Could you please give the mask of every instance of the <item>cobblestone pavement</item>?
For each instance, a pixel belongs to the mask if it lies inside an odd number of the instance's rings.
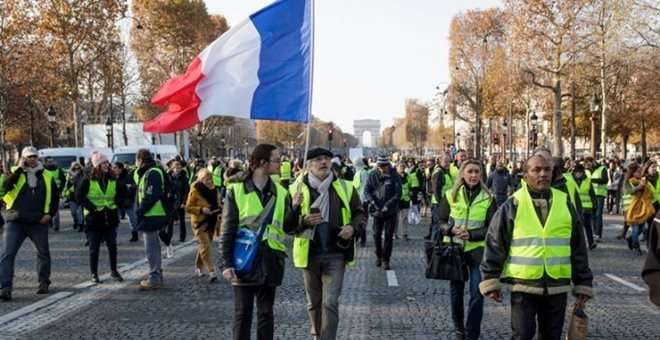
[[[131,268],[124,267],[127,282],[120,284],[109,282],[95,286],[77,284],[88,280],[87,251],[82,245],[82,235],[67,230],[51,235],[51,251],[53,255],[53,293],[46,299],[35,295],[34,257],[29,246],[23,246],[17,262],[16,293],[14,302],[0,304],[0,339],[221,339],[230,338],[233,307],[231,286],[223,281],[211,285],[206,279],[193,277],[194,241],[179,245],[176,258],[166,263],[164,288],[154,292],[138,292],[136,282],[145,275],[143,263],[134,263]],[[373,244],[370,238],[367,248],[360,249],[357,267],[348,269],[340,304],[340,339],[453,339],[449,301],[449,285],[442,281],[431,281],[424,278],[423,237],[427,226],[412,227],[413,240],[395,240],[392,268],[399,286],[389,286],[386,273],[374,266]],[[657,339],[660,332],[660,312],[648,302],[645,286],[639,275],[643,258],[632,254],[621,240],[615,240],[621,221],[621,217],[608,217],[604,240],[591,254],[590,262],[595,275],[597,298],[588,305],[591,339]],[[277,291],[275,311],[277,339],[309,339],[309,330],[302,275],[288,263],[284,283]],[[482,329],[482,339],[510,339],[508,293],[503,304],[486,301]],[[143,259],[142,243],[128,243],[127,227],[121,226],[119,263],[132,263]],[[102,271],[108,271],[107,256],[104,251],[101,257]],[[609,274],[633,284],[629,287],[605,275]]]

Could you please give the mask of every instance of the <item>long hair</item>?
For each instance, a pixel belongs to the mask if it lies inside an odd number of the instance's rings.
[[[468,159],[462,163],[459,173],[459,177],[454,184],[451,190],[452,201],[456,201],[456,197],[461,187],[465,185],[465,181],[463,177],[465,171],[468,165],[476,165],[479,169],[480,173],[483,171],[481,162],[475,159]],[[492,195],[483,181],[483,176],[481,176],[479,185],[480,185],[482,192],[491,197]]]
[[[102,172],[100,164],[97,166],[92,168],[90,175],[90,179],[93,180],[99,180],[103,179],[104,174]],[[116,179],[116,177],[111,168],[110,163],[108,166],[107,178],[108,180],[112,180]]]
[[[624,183],[627,183],[629,180],[630,179],[634,177],[635,171],[636,173],[639,168],[639,166],[636,162],[632,162],[628,165],[627,169],[626,174],[624,181]]]

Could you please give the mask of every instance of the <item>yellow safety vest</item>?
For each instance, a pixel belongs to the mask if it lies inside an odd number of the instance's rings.
[[[358,170],[356,174],[355,174],[352,182],[353,186],[356,190],[360,190],[362,173],[367,170],[363,169]]]
[[[60,169],[58,168],[54,170],[52,170],[44,169],[44,172],[48,172],[51,176],[55,182],[57,187],[60,188],[62,188],[62,184],[60,178]]]
[[[206,167],[211,173],[212,171],[212,178],[215,188],[222,187],[223,183],[223,168],[219,165],[214,168],[210,165]]]
[[[0,174],[0,199],[2,199],[5,194],[4,184],[5,176],[4,174]]]
[[[403,182],[403,176],[401,176],[402,180],[401,191],[401,200],[407,202],[411,201],[410,200],[410,177],[408,176],[404,177],[406,178],[405,182]]]
[[[465,230],[474,230],[483,228],[486,221],[487,212],[492,202],[491,196],[481,190],[475,199],[469,204],[464,185],[457,192],[456,200],[452,197],[451,190],[447,191],[445,194],[450,207],[450,217],[454,222],[453,226]],[[469,251],[484,246],[484,241],[466,241],[456,238],[451,238],[448,236],[444,236],[443,241],[447,243],[451,242],[459,244],[463,246],[464,251]]]
[[[308,228],[303,233],[295,235],[293,243],[293,258],[294,266],[298,268],[306,268],[308,264],[310,241],[313,240],[314,234],[313,228]],[[348,225],[351,221],[351,217],[350,200],[352,196],[353,188],[350,182],[339,179],[333,181],[332,186],[337,193],[342,203],[341,214],[342,212],[342,225]],[[303,200],[301,204],[301,217],[309,215],[310,211],[311,199],[309,187],[303,181],[301,175],[289,189],[290,194],[293,195],[300,190],[303,195]],[[355,259],[348,264],[353,266]],[[357,253],[354,249],[356,257]]]
[[[113,210],[117,208],[115,201],[116,191],[116,180],[109,180],[107,184],[105,192],[101,189],[99,181],[95,180],[90,180],[89,189],[87,195],[87,197],[92,204],[96,207],[96,211],[101,211],[107,209]],[[87,209],[83,209],[84,215],[87,216],[89,212]]]
[[[6,193],[2,198],[5,203],[7,210],[11,210],[17,198],[26,182],[26,174],[24,173],[20,175],[13,189]],[[43,211],[45,215],[49,212],[52,192],[52,182],[53,180],[50,174],[42,170],[42,175],[45,185],[46,190],[46,194]]]
[[[579,192],[578,191],[578,187],[577,183],[572,174],[573,173],[564,173],[563,176],[564,177],[566,181],[566,185],[570,201],[573,205],[577,209],[575,193]]]
[[[458,167],[452,162],[450,165],[449,172],[452,178],[452,182],[456,182],[460,174],[460,168]]]
[[[287,191],[278,182],[273,182],[276,188],[275,204],[273,214],[272,222],[268,224],[262,238],[262,240],[267,242],[269,248],[285,252],[286,248],[284,242],[286,235],[283,229]],[[239,228],[246,228],[252,225],[259,216],[264,208],[259,197],[255,191],[247,193],[245,189],[245,184],[242,182],[231,185],[230,187],[233,192],[239,215]]]
[[[592,183],[596,197],[597,196],[607,197],[607,185],[605,184],[593,183],[592,181]],[[588,170],[586,170],[587,176],[591,178],[592,180],[597,179],[601,179],[603,175],[603,171],[605,170],[605,167],[601,165],[592,172]]]
[[[508,257],[504,266],[503,277],[525,280],[539,280],[546,272],[552,279],[570,279],[572,270],[571,263],[571,252],[572,218],[567,207],[567,194],[551,187],[552,197],[552,203],[544,226],[542,226],[526,186],[524,186],[513,195],[518,204],[514,221],[513,233]]]
[[[578,187],[578,191],[581,204],[582,208],[589,209],[593,208],[593,203],[591,199],[590,193],[591,185],[591,180],[589,177],[585,177],[582,181]]]
[[[414,189],[420,187],[420,183],[418,178],[417,175],[417,170],[414,170],[408,173],[410,184],[411,189]]]
[[[163,172],[158,166],[148,169],[138,181],[137,204],[140,205],[145,196],[146,184],[145,182],[148,177],[150,172],[154,171],[158,172],[161,178],[161,184],[163,192],[163,195],[165,195],[165,180]],[[163,216],[167,215],[162,204],[162,200],[158,200],[144,215],[146,217]],[[138,170],[136,170],[135,173],[136,175]]]
[[[653,203],[660,202],[660,176],[659,174],[654,187],[653,198]]]
[[[443,179],[444,177],[443,187],[441,188],[441,192],[439,196],[441,197],[448,191],[453,187],[454,181],[451,175],[443,170]],[[432,204],[438,204],[439,202],[436,198],[437,194],[433,194],[431,200],[432,200]],[[436,171],[438,172],[441,170],[437,169]]]
[[[280,179],[283,180],[290,180],[292,176],[292,171],[291,173],[292,167],[291,162],[287,161],[283,161],[280,166]]]

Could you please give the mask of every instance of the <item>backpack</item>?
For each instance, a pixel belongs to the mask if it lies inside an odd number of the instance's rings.
[[[176,200],[175,198],[176,188],[173,184],[171,179],[167,171],[161,167],[160,169],[163,173],[163,196],[161,200],[163,207],[167,215],[168,220],[173,217],[176,210]]]

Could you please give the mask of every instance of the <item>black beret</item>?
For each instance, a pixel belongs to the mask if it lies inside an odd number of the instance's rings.
[[[330,158],[334,157],[333,156],[332,152],[326,149],[319,147],[311,149],[310,149],[307,154],[306,160],[310,160],[320,156],[326,156]]]

